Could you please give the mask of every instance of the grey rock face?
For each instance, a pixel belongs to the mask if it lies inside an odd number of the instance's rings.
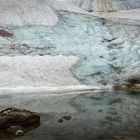
[[[122,10],[131,9],[140,8],[140,1],[138,0],[66,0],[66,1],[71,3],[77,6],[87,10],[88,11],[97,11],[102,12],[109,11],[109,12],[113,11]]]

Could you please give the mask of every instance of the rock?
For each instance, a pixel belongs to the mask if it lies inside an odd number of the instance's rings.
[[[115,108],[110,108],[112,109],[108,112],[112,115],[118,115],[119,113],[119,111]]]
[[[72,115],[66,114],[63,116],[61,116],[63,117],[58,120],[59,123],[63,123],[64,119],[68,121],[69,119],[70,121],[72,117],[70,116]]]
[[[140,71],[139,70],[136,70],[128,72],[127,73],[118,77],[119,78],[115,80],[116,82],[115,86],[114,87],[115,90],[131,91],[140,91],[140,73],[139,75]]]
[[[120,91],[118,90],[123,91],[136,91],[137,92],[138,91],[139,93],[140,89],[140,84],[117,84],[119,85],[115,85],[114,88],[114,89]]]
[[[136,91],[137,93],[137,90],[139,94],[140,88],[140,84],[136,84],[131,87],[131,91]]]
[[[9,32],[4,30],[0,30],[0,36],[5,37],[12,37],[12,33]]]
[[[133,85],[136,84],[140,84],[140,69],[139,71],[140,68],[137,66],[137,67],[135,70],[131,70],[128,72],[124,74],[119,76],[119,81],[121,82],[125,82]],[[135,64],[137,65],[139,64]]]
[[[4,129],[9,128],[12,126],[25,126],[33,124],[36,124],[40,122],[40,115],[37,113],[26,110],[19,109],[15,108],[8,108],[6,109],[1,111],[0,114],[0,129]]]
[[[126,81],[131,84],[134,85],[135,84],[139,84],[140,82],[140,76],[135,77],[133,78],[134,77],[130,78],[129,77]]]
[[[68,114],[67,114],[62,117],[66,120],[71,120],[73,118]]]
[[[58,121],[59,123],[63,123],[63,119],[61,117]]]
[[[17,136],[23,136],[24,134],[25,133],[21,130],[16,130],[18,131],[14,134]]]
[[[119,85],[115,85],[114,88],[116,90],[120,90],[127,91],[131,88],[128,87],[131,87],[127,84],[117,84]]]

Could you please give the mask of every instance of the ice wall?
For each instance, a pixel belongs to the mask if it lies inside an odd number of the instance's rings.
[[[82,83],[101,86],[99,85],[113,84],[114,79],[122,75],[126,74],[126,77],[130,75],[127,72],[136,70],[138,74],[138,71],[140,64],[140,55],[139,57],[140,49],[140,36],[139,32],[140,28],[133,20],[127,20],[119,22],[105,21],[98,18],[93,17],[84,15],[65,13],[59,13],[60,20],[61,19],[55,27],[39,26],[10,27],[6,29],[14,35],[6,40],[6,38],[0,36],[0,48],[1,52],[0,55],[2,56],[7,55],[5,56],[29,55],[38,56],[38,55],[42,56],[47,55],[56,56],[60,54],[62,55],[69,56],[73,55],[80,58],[79,59],[78,63],[71,68],[71,70],[78,80]],[[43,68],[45,66],[38,64]],[[68,69],[64,65],[64,69]],[[66,75],[67,79],[69,77]]]

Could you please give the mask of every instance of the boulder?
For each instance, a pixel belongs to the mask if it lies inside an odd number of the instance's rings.
[[[129,91],[140,92],[140,84],[118,84],[114,86],[114,89],[118,91]]]
[[[1,111],[0,114],[0,129],[6,129],[11,127],[12,126],[26,126],[34,124],[38,124],[40,121],[40,115],[38,113],[29,111],[28,110],[24,110],[15,108],[8,108],[6,109]]]
[[[0,36],[5,37],[12,37],[12,33],[9,32],[5,30],[1,30],[0,28]]]
[[[17,136],[23,136],[24,134],[25,133],[21,130],[16,130],[18,131],[14,134]]]

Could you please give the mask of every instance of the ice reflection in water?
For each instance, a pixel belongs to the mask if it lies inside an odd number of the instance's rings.
[[[39,140],[45,140],[43,139],[52,140],[78,140],[76,139],[85,140],[94,140],[92,139],[106,140],[104,139],[111,140],[121,137],[128,138],[126,137],[140,138],[140,128],[139,130],[140,122],[140,114],[139,116],[140,108],[140,93],[128,93],[110,92],[112,91],[104,92],[98,92],[88,91],[83,94],[80,93],[60,95],[49,95],[45,94],[41,96],[35,95],[20,95],[12,96],[12,95],[0,98],[0,104],[1,108],[9,106],[13,106],[33,110],[41,113],[42,118],[41,119],[41,126],[34,130],[29,132],[23,137],[16,138],[16,140],[32,140],[30,139]],[[65,114],[69,114],[71,117],[70,121],[63,119],[63,122],[58,122],[58,120],[62,118]],[[5,102],[9,103],[6,106]]]

